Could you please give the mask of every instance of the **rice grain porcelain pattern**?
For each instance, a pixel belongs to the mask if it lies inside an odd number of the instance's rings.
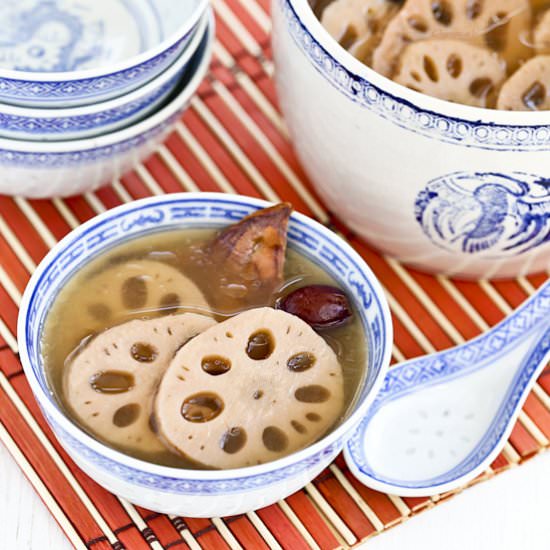
[[[208,0],[187,0],[183,3],[166,0],[97,0],[92,3],[83,3],[78,0],[7,0],[0,14],[0,22],[4,31],[0,44],[0,102],[29,107],[67,107],[108,100],[130,92],[145,84],[168,68],[185,50],[208,4]]]
[[[484,109],[455,104],[421,94],[395,83],[376,73],[351,56],[325,31],[311,10],[307,0],[272,0],[273,48],[276,67],[276,82],[282,110],[299,157],[320,195],[351,228],[379,249],[419,268],[464,277],[509,277],[540,271],[550,267],[550,241],[539,236],[545,231],[534,225],[543,223],[548,202],[543,191],[550,176],[550,112],[513,112]],[[452,212],[456,215],[458,224],[467,224],[466,210],[446,203],[444,185],[433,182],[459,182],[461,202],[481,209],[480,190],[499,189],[501,219],[477,245],[463,246],[465,234],[475,229],[475,212],[469,225],[462,225],[463,237],[454,234]],[[438,200],[443,219],[433,217],[436,200],[432,201],[429,224],[419,213],[419,206],[435,186],[443,193]],[[506,249],[506,239],[522,240],[511,231],[515,223],[531,245]],[[540,207],[538,222],[533,222],[530,215]],[[526,201],[516,195],[525,193]]]
[[[202,40],[208,21],[208,14],[204,14],[186,48],[170,67],[143,86],[118,98],[88,105],[62,109],[56,108],[29,108],[10,105],[0,103],[0,138],[36,141],[56,141],[82,139],[109,133],[137,122],[160,107],[170,95],[183,76],[187,66]]]
[[[183,193],[149,198],[115,208],[93,219],[72,232],[49,253],[34,273],[22,300],[18,326],[18,336],[24,369],[35,396],[59,441],[79,466],[101,485],[132,502],[156,511],[194,517],[215,517],[242,513],[268,505],[289,495],[308,483],[330,463],[342,448],[346,435],[356,427],[372,402],[386,373],[391,353],[392,335],[391,317],[382,289],[373,274],[354,250],[336,235],[316,222],[299,214],[292,214],[289,229],[289,244],[317,263],[336,279],[353,301],[365,329],[368,348],[368,369],[357,398],[343,423],[327,436],[305,449],[271,463],[241,469],[208,471],[178,469],[155,465],[129,457],[104,445],[91,437],[67,417],[49,390],[41,354],[41,336],[45,318],[56,295],[70,277],[99,254],[124,241],[163,230],[186,227],[221,227],[233,222],[269,204],[257,199],[213,193]]]
[[[188,104],[206,73],[210,63],[215,29],[213,17],[210,12],[206,31],[197,50],[187,65],[183,80],[176,85],[173,96],[166,105],[130,127],[108,134],[86,139],[49,142],[37,142],[0,139],[0,193],[10,195],[20,195],[33,198],[68,196],[92,190],[113,180],[149,156],[167,135]]]
[[[409,361],[390,369],[374,403],[345,448],[346,460],[355,476],[368,486],[381,491],[408,496],[433,495],[456,489],[482,473],[494,460],[509,436],[526,397],[550,357],[550,283],[546,283],[537,293],[505,320],[482,336],[452,349]]]

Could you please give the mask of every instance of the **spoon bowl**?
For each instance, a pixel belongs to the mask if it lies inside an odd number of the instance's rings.
[[[485,470],[497,456],[509,435],[530,389],[550,358],[550,281],[512,314],[488,332],[464,344],[439,353],[411,360],[392,368],[386,376],[381,390],[372,406],[345,448],[346,460],[354,475],[369,487],[385,492],[409,496],[432,495],[451,490],[463,485]]]

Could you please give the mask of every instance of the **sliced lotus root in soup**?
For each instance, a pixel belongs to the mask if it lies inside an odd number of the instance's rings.
[[[540,56],[533,58],[526,63],[504,83],[500,91],[497,104],[497,109],[520,111],[550,110],[550,55]]]
[[[381,39],[383,32],[391,19],[399,11],[399,5],[389,0],[336,0],[325,8],[321,18],[321,22],[328,32],[347,50],[358,59],[367,64],[371,63],[372,52]]]
[[[531,51],[525,42],[525,36],[529,33],[532,16],[529,0],[407,0],[400,12],[393,19],[388,26],[380,43],[373,55],[373,68],[384,76],[393,77],[397,68],[399,59],[404,49],[413,42],[431,39],[446,39],[460,40],[470,44],[485,47],[489,50],[498,54],[506,61],[508,72],[513,72],[520,62],[531,56]]]
[[[408,45],[401,58],[399,68],[393,80],[417,91],[442,99],[473,106],[486,107],[494,105],[497,90],[506,77],[504,65],[498,55],[486,49],[455,40],[428,40]]]
[[[83,303],[78,304],[91,327],[98,326],[102,327],[132,313],[144,315],[158,314],[159,310],[164,314],[175,313],[184,305],[187,311],[206,311],[209,307],[206,299],[196,284],[177,269],[162,262],[147,260],[131,260],[120,263],[115,263],[93,276],[86,282],[87,290]]]
[[[80,423],[105,441],[145,452],[155,452],[164,448],[152,430],[150,424],[153,396],[161,378],[178,349],[193,337],[216,324],[212,318],[194,313],[185,313],[148,320],[132,320],[109,329],[88,340],[73,356],[67,366],[64,381],[64,393],[69,406]]]
[[[178,352],[165,374],[159,387],[154,407],[159,434],[168,446],[195,462],[214,468],[236,468],[264,463],[292,453],[316,441],[330,429],[343,413],[344,394],[342,369],[332,348],[301,319],[285,312],[268,308],[258,308],[240,314],[210,329],[191,341]]]
[[[535,28],[533,34],[533,41],[535,49],[538,54],[550,54],[550,9],[544,13]]]

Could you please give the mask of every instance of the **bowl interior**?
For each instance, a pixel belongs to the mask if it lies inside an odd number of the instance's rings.
[[[265,202],[243,197],[231,197],[218,194],[181,194],[149,199],[118,208],[92,220],[68,236],[47,256],[33,277],[23,301],[19,323],[21,353],[33,390],[47,415],[63,422],[63,428],[88,441],[92,439],[64,416],[49,388],[41,353],[41,337],[46,317],[53,301],[61,288],[81,267],[97,256],[123,242],[143,235],[175,228],[219,227],[227,225],[260,208],[266,206]],[[336,235],[317,223],[299,214],[293,214],[289,228],[289,245],[312,260],[334,277],[354,301],[364,327],[368,346],[367,374],[348,417],[358,411],[365,412],[367,398],[383,378],[391,350],[391,322],[382,290],[374,276],[354,251]],[[327,437],[341,437],[344,426],[340,427]],[[126,458],[125,462],[146,463]],[[94,441],[93,446],[107,448]],[[110,454],[117,455],[116,451],[108,450]]]
[[[169,0],[95,0],[89,3],[78,0],[62,0],[55,2],[47,0],[6,0],[0,15],[0,23],[4,29],[0,49],[0,69],[34,72],[64,72],[100,68],[140,54],[158,45],[175,33],[189,21],[201,4],[201,0],[186,0],[180,3]]]

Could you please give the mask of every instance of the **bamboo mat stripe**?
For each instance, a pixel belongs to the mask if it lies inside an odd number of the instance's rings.
[[[16,336],[17,307],[26,284],[37,263],[54,244],[76,226],[108,208],[145,196],[182,191],[221,191],[292,202],[296,209],[315,218],[348,239],[381,279],[390,303],[395,329],[394,362],[458,344],[491,327],[536,290],[548,278],[546,274],[502,282],[464,282],[417,273],[376,252],[345,228],[319,199],[295,157],[276,100],[269,37],[270,25],[268,0],[214,0],[218,36],[210,73],[172,134],[148,160],[108,186],[83,196],[46,201],[0,198],[0,423],[0,437],[75,547],[129,549],[314,548],[324,550],[350,547],[452,497],[454,492],[430,498],[403,498],[370,490],[352,476],[341,456],[308,486],[284,501],[255,512],[230,518],[196,519],[164,516],[135,506],[104,491],[77,468],[54,438],[37,407],[19,363]],[[545,370],[534,388],[504,449],[476,483],[516,465],[548,447],[550,436],[550,369]]]

